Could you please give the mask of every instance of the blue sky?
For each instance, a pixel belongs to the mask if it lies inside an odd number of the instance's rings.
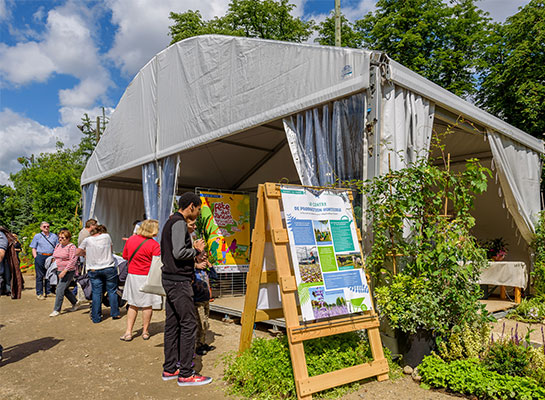
[[[8,183],[9,174],[18,170],[17,158],[54,150],[57,139],[71,146],[79,142],[80,133],[76,126],[86,111],[93,118],[101,113],[100,106],[106,107],[108,113],[112,112],[128,84],[145,63],[169,44],[168,29],[170,22],[168,15],[170,11],[200,10],[205,19],[223,15],[230,0],[0,0],[0,184]],[[291,0],[297,6],[293,15],[322,21],[334,6],[334,0]],[[482,0],[478,4],[496,20],[501,21],[516,12],[518,7],[528,4],[529,0]],[[351,20],[355,20],[374,9],[375,0],[341,0],[342,11]]]

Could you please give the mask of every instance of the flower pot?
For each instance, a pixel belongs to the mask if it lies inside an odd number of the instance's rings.
[[[435,340],[432,331],[424,330],[417,330],[416,334],[407,333],[397,330],[396,333],[397,333],[399,350],[402,356],[402,362],[403,366],[409,365],[414,368],[419,365],[425,356],[430,355],[433,350],[435,350],[436,346]]]
[[[505,257],[505,254],[500,254],[498,255],[492,256],[492,260],[495,261],[500,262],[498,261],[503,261]]]

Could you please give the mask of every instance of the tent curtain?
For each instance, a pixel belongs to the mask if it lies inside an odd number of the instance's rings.
[[[332,108],[329,104],[299,113],[283,120],[286,136],[299,177],[303,185],[314,186],[324,186],[335,183],[338,179],[342,181],[363,178],[363,140],[365,123],[366,97],[365,93],[360,93],[344,99],[333,102]]]
[[[159,204],[159,240],[164,224],[172,213],[176,190],[179,161],[179,156],[174,155],[164,158],[162,162]]]
[[[541,161],[538,153],[510,139],[491,130],[488,130],[488,136],[494,161],[497,171],[500,184],[505,200],[505,205],[512,216],[519,231],[526,242],[531,243],[540,210],[540,181]]]
[[[83,203],[82,218],[84,223],[89,219],[90,219],[94,212],[98,186],[96,182],[94,182],[82,186]]]
[[[382,113],[383,124],[381,128],[380,173],[385,174],[389,169],[396,170],[404,168],[422,158],[427,158],[430,148],[434,118],[435,105],[421,96],[393,84],[387,84],[383,86]]]
[[[142,165],[142,186],[146,218],[151,219],[159,219],[159,195],[157,163],[155,161]]]

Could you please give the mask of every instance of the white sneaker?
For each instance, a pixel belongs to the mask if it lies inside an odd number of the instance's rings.
[[[72,312],[77,311],[79,309],[80,303],[78,300],[77,303],[73,305],[71,305],[73,306],[65,311]]]
[[[51,317],[55,317],[61,314],[57,311],[53,311],[49,316]]]

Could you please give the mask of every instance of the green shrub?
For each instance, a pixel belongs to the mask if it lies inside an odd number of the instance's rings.
[[[490,371],[476,359],[458,360],[448,363],[436,356],[427,356],[419,366],[418,370],[425,385],[437,388],[443,388],[467,395],[474,395],[481,399],[495,399],[536,400],[545,398],[545,387],[539,385],[534,379],[525,377],[502,375],[494,371]]]
[[[287,337],[281,336],[273,339],[254,339],[250,348],[238,357],[233,353],[228,354],[224,359],[225,364],[224,379],[231,384],[230,393],[254,399],[282,399],[295,398],[296,394]],[[305,341],[305,353],[307,360],[309,376],[314,376],[371,361],[372,357],[368,341],[357,332],[353,332],[345,334]],[[338,397],[358,388],[359,383],[353,383],[319,393],[315,397]],[[399,373],[399,367],[395,366],[390,359],[389,354],[385,349],[390,365],[391,372]]]
[[[523,299],[519,305],[507,315],[508,318],[523,322],[536,323],[545,322],[545,297],[535,297],[530,299]]]
[[[479,324],[474,324],[472,325],[464,324],[460,331],[455,331],[451,333],[447,340],[440,343],[438,347],[438,352],[442,359],[449,361],[467,358],[478,358],[487,348],[490,342],[490,336],[491,328],[488,323]]]
[[[534,268],[531,274],[532,278],[532,282],[535,293],[538,297],[545,297],[545,213],[541,211],[536,227],[536,231],[531,246],[535,253],[534,262]]]
[[[526,375],[526,370],[530,363],[528,347],[521,345],[513,340],[504,340],[506,339],[492,343],[487,351],[484,355],[482,362],[485,367],[491,371],[495,371],[503,375],[520,376]]]

